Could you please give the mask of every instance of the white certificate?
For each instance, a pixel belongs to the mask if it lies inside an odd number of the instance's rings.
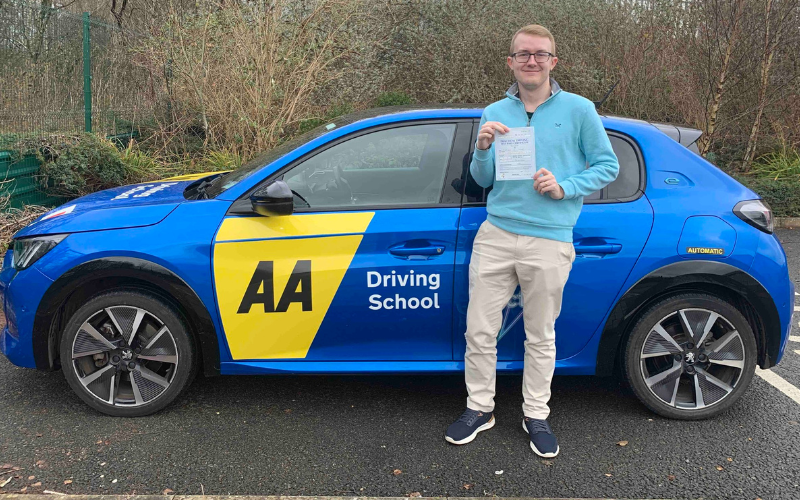
[[[508,133],[504,134],[496,133],[495,140],[495,162],[496,180],[532,180],[536,171],[534,127],[520,127],[518,128],[510,128]]]

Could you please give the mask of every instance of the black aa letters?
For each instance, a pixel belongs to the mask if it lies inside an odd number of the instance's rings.
[[[253,304],[262,303],[265,313],[274,312],[273,268],[273,261],[260,261],[253,275],[237,312],[238,314],[249,313],[250,309]],[[263,293],[259,291],[263,283]]]
[[[262,304],[265,313],[286,312],[291,304],[295,302],[300,303],[303,311],[312,311],[311,280],[311,260],[298,260],[276,307],[274,300],[274,282],[273,261],[260,261],[249,283],[237,313],[242,314],[249,313],[251,308],[254,304]]]

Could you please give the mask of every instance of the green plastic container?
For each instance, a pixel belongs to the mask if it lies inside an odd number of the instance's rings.
[[[35,155],[27,155],[16,161],[11,161],[14,156],[10,151],[0,151],[0,196],[9,198],[9,202],[6,208],[22,208],[26,205],[39,205],[48,207],[60,205],[68,200],[68,198],[49,195],[40,189],[40,184],[37,177],[41,164]]]

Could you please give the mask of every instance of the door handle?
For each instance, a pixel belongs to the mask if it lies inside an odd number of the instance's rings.
[[[443,254],[445,246],[431,245],[433,246],[417,247],[399,247],[390,249],[389,252],[393,255],[400,257],[427,256],[435,256]]]
[[[598,254],[615,254],[620,252],[622,245],[615,243],[606,243],[608,244],[586,245],[579,245],[575,246],[576,254],[583,254],[587,253]]]

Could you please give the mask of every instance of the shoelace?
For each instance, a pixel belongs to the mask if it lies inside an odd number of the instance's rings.
[[[552,433],[552,432],[546,420],[526,418],[525,421],[530,433],[541,432]]]
[[[461,416],[458,420],[458,422],[464,422],[467,426],[472,426],[474,423],[482,414],[481,412],[469,409],[467,409]]]

